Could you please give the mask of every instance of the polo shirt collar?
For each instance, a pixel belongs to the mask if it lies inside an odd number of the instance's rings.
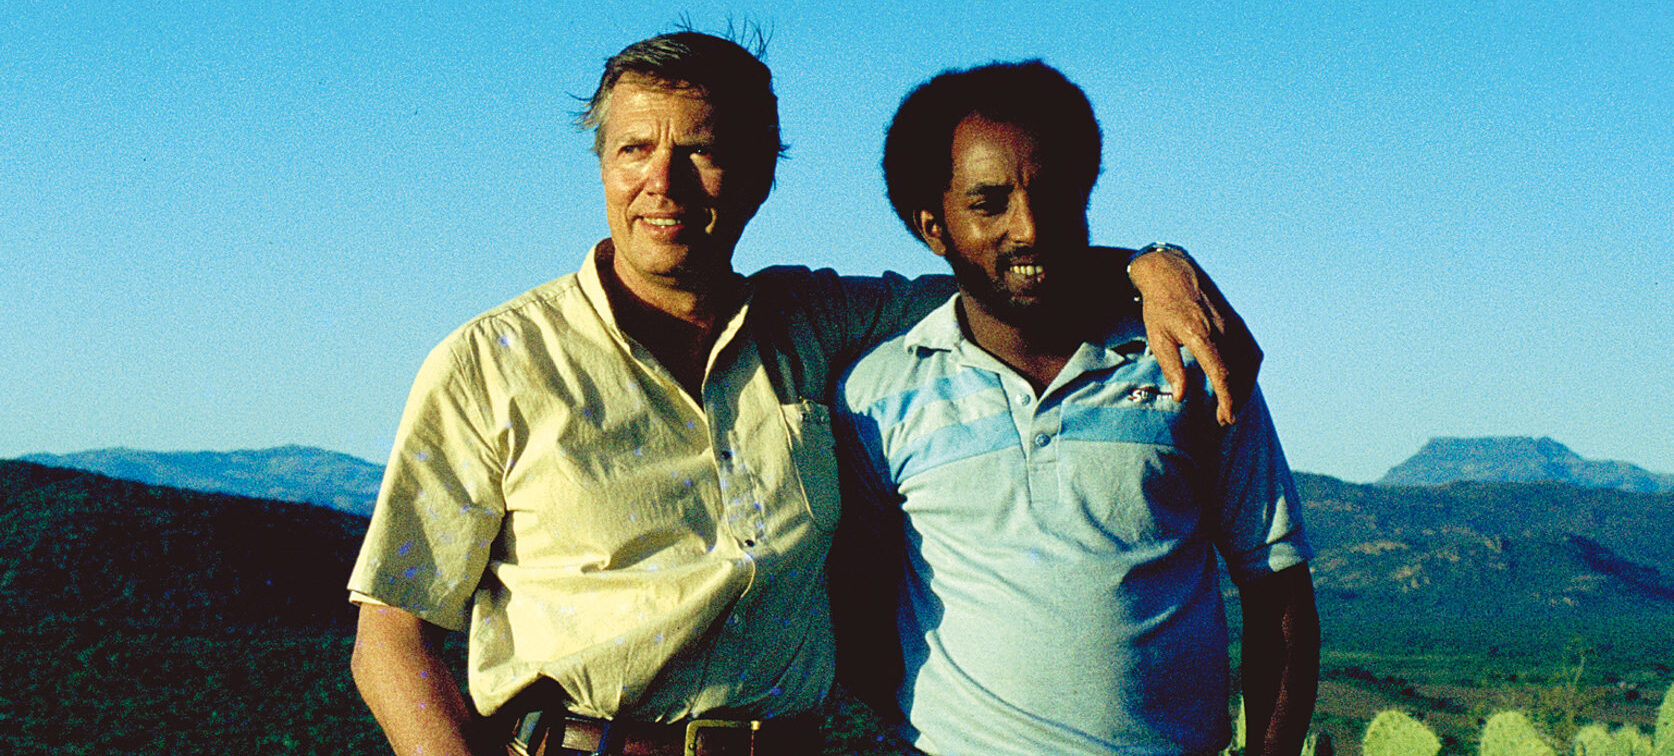
[[[1100,338],[1082,344],[1066,369],[1077,373],[1114,367],[1139,357],[1147,351],[1143,321],[1136,315],[1119,318]],[[960,295],[956,293],[930,313],[904,335],[902,344],[910,353],[919,350],[952,352],[959,355],[973,349],[984,354],[979,346],[965,336],[959,322],[958,303]]]

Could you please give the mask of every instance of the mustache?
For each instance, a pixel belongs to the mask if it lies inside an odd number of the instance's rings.
[[[1025,247],[1019,247],[999,252],[996,256],[996,266],[1002,269],[1009,267],[1020,260],[1028,262],[1035,262],[1040,259],[1036,245],[1030,245]]]

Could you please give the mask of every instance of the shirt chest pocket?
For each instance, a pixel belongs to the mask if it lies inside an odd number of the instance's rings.
[[[822,528],[835,529],[841,514],[835,441],[829,408],[811,400],[800,401],[780,405],[782,418],[786,428],[795,479],[800,483],[812,519]]]
[[[1056,515],[1072,521],[1059,526],[1098,531],[1105,537],[1128,544],[1184,538],[1201,526],[1202,491],[1212,470],[1200,469],[1187,436],[1186,417],[1171,397],[1156,397],[1154,388],[1146,387],[1129,390],[1129,398],[1101,407],[1080,407],[1066,414],[1066,464],[1059,468],[1065,500]]]

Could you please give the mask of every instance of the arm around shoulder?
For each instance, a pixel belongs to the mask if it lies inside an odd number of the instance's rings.
[[[1203,370],[1217,396],[1217,419],[1224,425],[1231,425],[1254,388],[1263,354],[1250,331],[1205,272],[1179,246],[1153,243],[1133,254],[1128,265],[1128,275],[1142,300],[1142,312],[1151,348],[1178,400],[1185,400],[1189,387],[1179,349],[1188,348]]]

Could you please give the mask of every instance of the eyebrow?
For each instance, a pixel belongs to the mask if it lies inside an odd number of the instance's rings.
[[[1011,193],[1015,188],[1012,184],[1008,183],[1002,184],[988,183],[974,185],[964,193],[964,196],[973,197],[993,195],[1002,193],[1007,194]]]

